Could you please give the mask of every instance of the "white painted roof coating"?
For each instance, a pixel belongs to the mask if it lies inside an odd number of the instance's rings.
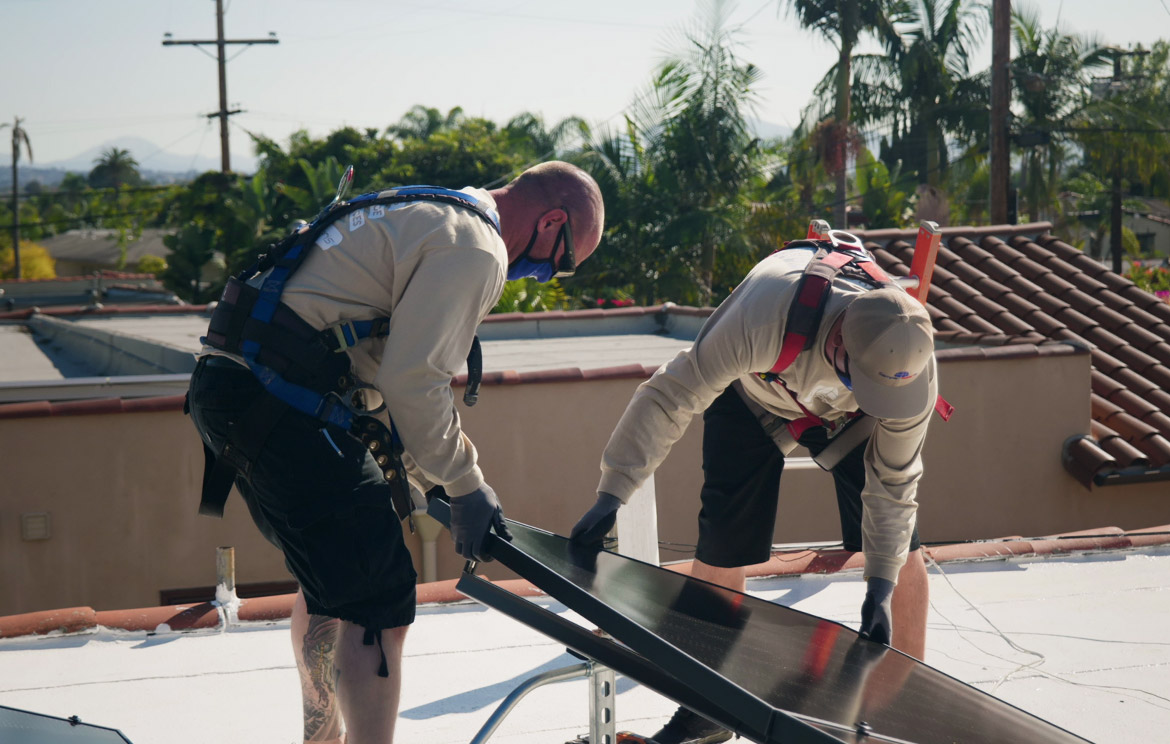
[[[1170,730],[1170,547],[965,563],[930,568],[931,606],[927,661],[933,666],[1100,744],[1166,741]],[[106,631],[85,635],[0,640],[0,704],[120,729],[135,744],[201,744],[207,740],[283,744],[300,741],[299,689],[286,622],[211,632],[136,634]],[[559,645],[499,613],[471,604],[423,607],[407,641],[404,685],[397,741],[442,744],[469,741],[506,694],[531,675],[577,662]],[[525,698],[490,740],[503,744],[559,744],[587,732],[587,687],[580,679],[538,689]],[[838,621],[855,624],[862,595],[860,573],[750,580],[751,594]],[[675,707],[670,701],[619,677],[616,711],[619,729],[652,734]],[[542,597],[539,604],[571,617],[559,603]]]

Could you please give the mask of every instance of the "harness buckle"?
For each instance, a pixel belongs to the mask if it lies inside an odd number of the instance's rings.
[[[334,349],[334,353],[344,353],[349,349],[354,347],[360,339],[352,321],[348,320],[344,320],[330,327],[338,342],[338,348]]]

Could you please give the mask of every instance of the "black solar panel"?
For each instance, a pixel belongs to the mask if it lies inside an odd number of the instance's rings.
[[[66,719],[0,706],[0,741],[4,744],[129,744],[129,740],[116,730],[87,724],[75,719]]]
[[[492,556],[611,635],[631,652],[613,662],[594,655],[565,627],[552,632],[549,619],[525,611],[520,620],[756,741],[793,743],[898,741],[919,744],[1068,744],[1085,740],[885,646],[864,640],[848,627],[609,552],[579,549],[563,537],[510,521],[514,542],[494,541]],[[517,606],[499,600],[498,592],[476,589],[471,582],[460,582],[470,596],[516,617]]]

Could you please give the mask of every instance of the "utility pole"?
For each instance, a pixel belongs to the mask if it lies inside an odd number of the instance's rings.
[[[1113,272],[1118,274],[1122,272],[1123,235],[1122,230],[1122,159],[1119,152],[1113,158],[1112,176],[1110,248]],[[1104,50],[1113,57],[1113,74],[1108,86],[1106,96],[1111,97],[1125,87],[1125,78],[1122,74],[1122,58],[1126,56],[1144,55],[1150,53],[1145,50],[1129,51],[1114,47]]]
[[[1008,223],[1008,200],[1010,180],[1010,156],[1008,142],[1010,91],[1010,28],[1011,0],[993,0],[992,77],[991,84],[990,141],[990,220],[994,226]]]
[[[219,98],[219,111],[207,115],[208,119],[218,117],[220,121],[221,159],[222,172],[226,174],[231,171],[230,163],[228,117],[241,111],[240,109],[228,110],[227,105],[226,78],[226,46],[236,44],[244,45],[263,44],[275,44],[280,43],[274,32],[269,32],[269,37],[265,39],[248,39],[228,40],[224,38],[224,23],[223,0],[215,0],[216,6],[217,36],[215,40],[173,40],[170,33],[164,34],[163,46],[188,45],[194,46],[213,45],[217,47]]]

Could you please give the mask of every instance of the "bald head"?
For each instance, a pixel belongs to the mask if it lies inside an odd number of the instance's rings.
[[[604,224],[604,207],[599,187],[592,177],[581,168],[562,161],[549,161],[529,168],[501,189],[491,192],[499,211],[504,240],[512,259],[523,252],[534,229],[544,231],[567,219],[573,236],[577,262],[583,261],[595,250],[600,240]]]

